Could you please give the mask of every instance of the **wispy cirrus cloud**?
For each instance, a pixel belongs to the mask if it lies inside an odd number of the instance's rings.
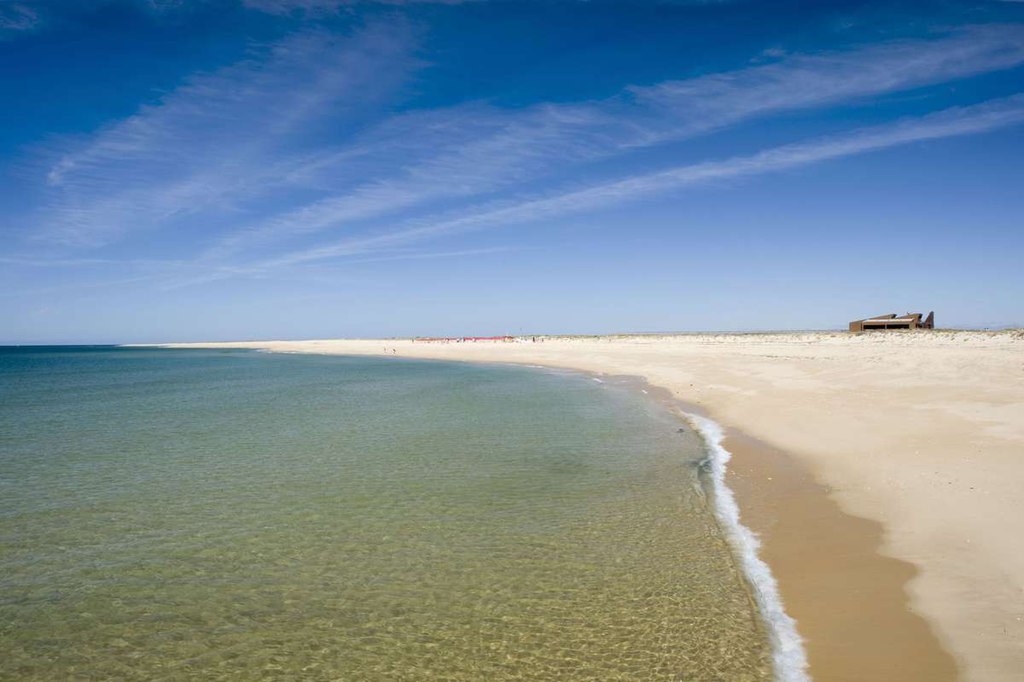
[[[101,246],[143,230],[203,229],[192,241],[201,251],[193,263],[169,269],[201,270],[221,277],[355,254],[384,253],[409,243],[486,226],[527,220],[652,192],[657,188],[761,172],[869,150],[869,140],[814,142],[814,152],[797,145],[755,155],[627,178],[551,197],[536,190],[586,176],[591,163],[790,110],[834,106],[1024,64],[1024,28],[1013,25],[967,27],[926,39],[898,41],[837,52],[787,56],[773,63],[688,80],[629,87],[610,99],[505,109],[483,102],[394,114],[367,128],[348,124],[395,92],[417,66],[410,29],[399,24],[373,25],[344,38],[319,31],[298,34],[254,54],[250,60],[194,79],[131,117],[56,152],[47,172],[51,199],[36,219],[36,238],[75,247]],[[510,204],[503,197],[509,192],[534,198]],[[455,213],[445,220],[424,217]]]
[[[15,34],[36,29],[40,22],[40,17],[38,12],[35,8],[28,4],[17,2],[5,2],[0,4],[0,40],[6,34]]]
[[[110,5],[110,0],[0,0],[0,40],[25,35],[58,25],[64,25],[67,19],[76,17]],[[158,15],[193,7],[198,3],[185,0],[126,0]]]
[[[351,222],[368,220],[441,200],[477,196],[515,183],[532,181],[556,160],[561,168],[611,153],[618,148],[623,123],[596,107],[540,106],[517,112],[505,112],[490,106],[478,104],[451,109],[417,113],[390,121],[333,159],[312,159],[310,173],[300,165],[293,171],[311,181],[330,185],[333,168],[350,164],[354,155],[369,159],[382,156],[402,158],[403,164],[381,168],[372,180],[359,183],[343,193],[328,193],[327,196],[247,226],[224,237],[208,252],[208,256],[221,256],[274,244],[281,240],[337,228]],[[345,184],[348,178],[342,175],[337,182]]]
[[[230,263],[212,267],[202,262],[173,262],[142,279],[159,282],[162,289],[175,289],[240,277],[262,277],[312,264],[341,259],[354,263],[475,256],[509,251],[508,247],[432,251],[410,250],[423,243],[468,232],[499,228],[583,213],[640,200],[662,193],[684,190],[697,185],[773,173],[913,143],[986,132],[1024,123],[1024,93],[971,106],[950,108],[936,113],[806,142],[784,145],[752,154],[713,161],[691,164],[507,203],[465,208],[455,217],[411,221],[391,231],[349,238],[256,261]]]
[[[397,6],[415,4],[431,4],[454,5],[470,2],[478,2],[483,0],[242,0],[242,4],[248,8],[274,14],[291,14],[296,12],[308,14],[331,12],[361,4],[380,4]]]
[[[857,50],[809,55],[793,54],[778,62],[728,73],[713,74],[685,81],[672,81],[650,86],[630,89],[639,102],[681,116],[673,127],[660,134],[683,135],[726,126],[750,117],[774,112],[815,107],[906,90],[1024,64],[1024,25],[981,25],[962,28],[932,39],[903,40],[880,44]]]
[[[353,237],[264,259],[208,268],[196,263],[187,264],[165,273],[163,286],[171,289],[239,277],[266,277],[274,272],[341,258],[351,262],[363,262],[432,257],[429,252],[409,254],[408,249],[422,243],[468,232],[493,229],[589,212],[703,184],[778,172],[917,142],[981,133],[1024,122],[1024,93],[968,107],[955,107],[929,115],[806,142],[780,146],[749,155],[687,165],[503,204],[464,208],[456,217],[411,221],[395,229],[377,234]],[[478,250],[437,252],[438,257],[474,255]]]
[[[794,55],[775,63],[687,80],[628,89],[608,100],[555,105],[546,104],[508,112],[484,105],[418,113],[387,122],[354,146],[391,154],[400,147],[403,164],[379,169],[371,180],[251,224],[224,237],[207,254],[215,258],[320,231],[336,230],[352,223],[383,217],[439,200],[479,196],[527,181],[536,181],[595,160],[719,129],[753,118],[792,110],[826,106],[949,81],[1024,63],[1024,28],[1017,26],[977,26],[930,39],[900,41],[841,52],[812,55]],[[420,146],[397,142],[419,137]]]
[[[781,146],[750,155],[681,166],[500,206],[464,211],[458,217],[409,225],[404,228],[372,236],[347,239],[314,248],[296,251],[256,264],[256,270],[366,253],[378,249],[392,249],[457,233],[549,219],[643,199],[652,195],[705,183],[775,172],[917,142],[980,133],[1024,122],[1024,93],[1013,96],[967,107],[955,107],[926,116],[812,141]]]
[[[132,231],[158,229],[184,217],[202,215],[216,225],[217,216],[248,198],[257,199],[274,186],[297,149],[315,148],[309,134],[327,121],[339,126],[373,108],[402,84],[417,62],[411,55],[411,34],[401,22],[371,25],[346,38],[315,30],[293,35],[242,62],[209,74],[200,75],[132,116],[84,140],[56,146],[46,176],[52,199],[38,220],[44,227],[37,237],[69,245],[94,246],[109,243]]]

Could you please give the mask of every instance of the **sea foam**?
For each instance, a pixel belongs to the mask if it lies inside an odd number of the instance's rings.
[[[708,463],[715,494],[715,514],[739,557],[768,630],[773,652],[773,666],[776,679],[782,682],[806,682],[810,680],[807,670],[807,659],[802,639],[797,632],[795,620],[785,612],[776,581],[768,566],[758,555],[760,543],[756,535],[740,522],[739,509],[732,491],[725,482],[726,466],[732,455],[722,445],[724,434],[722,427],[711,419],[691,413],[683,414],[694,425],[707,444],[709,452]]]

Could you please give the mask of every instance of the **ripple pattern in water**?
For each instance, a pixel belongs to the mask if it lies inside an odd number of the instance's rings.
[[[0,349],[0,679],[592,680],[764,680],[772,676],[767,638],[746,586],[714,522],[698,473],[702,444],[657,406],[626,390],[577,376],[524,369],[407,361],[222,352],[110,349]]]

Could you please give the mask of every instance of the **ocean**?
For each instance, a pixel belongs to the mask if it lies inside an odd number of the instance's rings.
[[[772,678],[772,646],[752,588],[717,521],[706,443],[676,416],[623,381],[548,370],[425,361],[221,351],[99,347],[0,348],[0,679],[242,680],[763,680]]]

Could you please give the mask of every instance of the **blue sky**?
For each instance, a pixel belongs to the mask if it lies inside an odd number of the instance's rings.
[[[1006,326],[1024,323],[1024,2],[980,0],[973,2],[540,2],[339,2],[335,0],[0,0],[0,343],[75,343],[358,336],[835,328],[872,313],[935,309],[940,326]]]

